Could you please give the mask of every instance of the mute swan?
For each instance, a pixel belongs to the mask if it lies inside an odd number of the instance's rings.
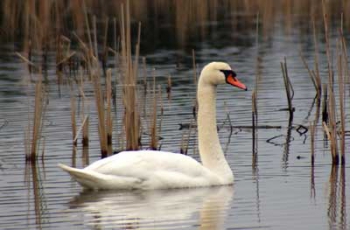
[[[224,185],[232,184],[234,180],[233,174],[226,160],[220,144],[217,131],[216,116],[216,91],[217,85],[228,83],[241,89],[247,90],[246,86],[236,78],[236,74],[227,63],[219,62],[213,62],[206,65],[202,70],[198,83],[197,98],[199,107],[198,112],[198,133],[199,151],[202,164],[188,156],[169,152],[145,150],[137,151],[125,151],[117,154],[97,161],[88,166],[83,169],[77,169],[61,164],[58,165],[85,188],[92,189],[142,189],[146,190],[153,189],[179,188]]]

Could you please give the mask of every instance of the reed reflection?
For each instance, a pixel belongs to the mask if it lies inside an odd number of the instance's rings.
[[[214,187],[190,189],[161,190],[141,191],[109,191],[101,192],[85,191],[73,199],[69,204],[69,208],[74,210],[75,216],[78,211],[82,213],[87,225],[92,225],[96,228],[105,227],[130,228],[139,228],[137,229],[149,228],[151,223],[152,229],[164,229],[168,226],[179,226],[183,227],[198,226],[199,229],[223,229],[226,213],[230,206],[233,198],[234,190],[232,186],[222,186],[220,187]]]
[[[345,180],[345,167],[333,165],[331,171],[329,180],[329,184],[328,207],[327,212],[329,227],[330,230],[335,228],[340,229],[347,229],[346,214],[346,194],[345,189],[346,185]]]
[[[34,205],[35,219],[35,223],[38,229],[42,229],[43,222],[47,222],[45,217],[48,212],[42,184],[42,180],[41,175],[39,171],[38,164],[36,161],[26,162],[25,173],[25,182],[27,186],[28,191],[27,196],[27,207],[28,205],[27,214],[27,220],[29,223],[32,219],[31,214],[31,206]],[[33,200],[31,198],[31,191],[33,192],[32,197],[33,195]],[[33,201],[35,204],[30,203]]]

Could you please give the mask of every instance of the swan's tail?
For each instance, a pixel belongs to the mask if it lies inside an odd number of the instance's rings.
[[[59,164],[58,166],[62,169],[70,174],[70,176],[85,188],[92,189],[97,189],[99,188],[99,184],[103,183],[104,180],[99,173],[94,172],[90,171],[87,171],[83,169],[79,169],[71,167],[68,166],[63,164]]]
[[[142,180],[138,178],[121,176],[116,176],[98,173],[91,170],[73,168],[63,164],[57,164],[60,168],[69,173],[72,178],[85,188],[90,189],[132,189],[136,188],[138,184],[141,184]]]

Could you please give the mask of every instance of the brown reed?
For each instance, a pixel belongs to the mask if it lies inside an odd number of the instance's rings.
[[[345,114],[344,103],[345,95],[344,91],[345,86],[344,81],[344,75],[348,71],[343,67],[348,65],[345,58],[346,54],[346,49],[345,51],[342,47],[343,43],[342,42],[343,38],[342,37],[342,32],[341,34],[341,38],[339,42],[338,41],[337,55],[338,81],[339,100],[340,120],[340,134],[339,132],[340,140],[341,162],[342,165],[345,165]]]
[[[311,122],[309,126],[310,133],[310,137],[311,153],[311,166],[314,166],[315,156],[315,129],[316,125],[315,122]]]
[[[253,90],[252,95],[252,144],[252,152],[254,157],[257,153],[257,135],[256,130],[258,118],[257,109],[257,103],[256,92],[257,91]]]
[[[139,24],[138,34],[138,38],[136,46],[134,61],[132,59],[131,35],[130,20],[130,10],[129,1],[127,1],[126,8],[126,12],[124,15],[124,6],[121,7],[121,18],[120,22],[121,34],[121,57],[122,77],[121,81],[123,85],[123,104],[125,109],[124,120],[124,128],[126,140],[126,150],[135,150],[139,149],[139,147],[141,136],[140,115],[137,100],[137,90],[136,86],[138,71],[138,66],[139,52],[140,42],[141,24]]]
[[[106,100],[107,104],[106,119],[107,145],[111,146],[112,144],[112,139],[113,125],[113,121],[111,108],[112,104],[112,73],[111,69],[107,69],[106,74]]]
[[[103,158],[108,156],[107,136],[105,122],[105,115],[104,102],[103,98],[101,85],[99,71],[98,67],[95,67],[94,71],[92,76],[94,89],[96,106],[98,113],[98,130],[100,142],[101,152],[101,157]],[[97,66],[98,64],[96,58],[95,61],[95,65]]]
[[[284,58],[284,62],[280,62],[283,76],[284,84],[286,92],[288,104],[289,118],[289,120],[293,120],[294,106],[293,108],[292,102],[294,95],[294,91],[288,75],[287,63],[286,58]]]
[[[78,70],[79,76],[79,84],[78,84],[80,95],[82,99],[82,103],[81,116],[83,120],[82,124],[80,128],[81,128],[83,132],[82,137],[82,145],[85,147],[89,145],[89,117],[87,114],[85,117],[85,110],[87,106],[89,109],[89,105],[86,102],[86,97],[84,91],[84,81],[82,69],[81,68]],[[80,132],[79,130],[75,139],[76,141],[78,137],[77,137]]]
[[[26,155],[26,161],[35,161],[37,158],[37,152],[39,141],[41,137],[42,130],[43,124],[42,125],[45,107],[44,104],[45,99],[45,95],[42,82],[42,77],[40,74],[39,77],[35,85],[35,98],[34,113],[33,120],[32,135],[31,140],[26,143],[30,143],[30,152],[31,153]],[[30,125],[28,125],[28,132],[30,132]],[[29,149],[29,147],[26,147],[26,149]]]
[[[76,100],[75,96],[73,92],[73,89],[70,89],[70,94],[71,110],[71,119],[72,133],[73,141],[73,145],[77,145],[77,141],[75,139],[76,135],[77,136],[76,119]]]
[[[152,88],[153,94],[153,111],[151,119],[150,132],[151,137],[150,148],[154,150],[156,150],[158,146],[158,139],[157,120],[157,111],[158,99],[156,89],[156,85],[155,74],[153,74],[153,90]]]

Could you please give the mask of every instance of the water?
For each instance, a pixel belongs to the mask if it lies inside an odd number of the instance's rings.
[[[33,111],[33,89],[27,86],[24,80],[28,73],[25,66],[13,53],[17,48],[9,43],[1,43],[0,82],[0,221],[1,229],[220,229],[348,229],[350,225],[349,204],[349,162],[343,167],[332,167],[329,145],[318,122],[315,140],[315,166],[311,168],[310,155],[310,132],[300,135],[295,129],[300,125],[308,126],[314,119],[316,107],[312,107],[315,91],[299,56],[300,47],[311,65],[313,57],[312,31],[307,31],[309,19],[301,17],[302,25],[297,24],[287,34],[283,24],[276,19],[273,30],[266,39],[261,38],[258,52],[255,44],[254,29],[240,33],[227,30],[229,18],[213,22],[207,21],[207,28],[214,28],[212,34],[180,48],[174,48],[173,44],[162,44],[161,48],[145,48],[141,53],[147,57],[149,76],[154,68],[158,83],[165,90],[167,76],[171,75],[173,85],[170,100],[164,92],[162,101],[164,110],[161,137],[162,150],[180,152],[182,134],[188,137],[188,129],[179,130],[179,124],[188,124],[193,120],[192,111],[195,97],[191,53],[191,47],[195,48],[198,71],[205,63],[215,60],[224,60],[231,64],[240,78],[249,88],[248,92],[235,90],[228,86],[220,86],[217,102],[219,133],[229,163],[235,175],[235,186],[207,188],[151,191],[125,191],[83,192],[80,186],[57,167],[58,162],[81,167],[100,158],[97,128],[97,117],[91,88],[85,89],[90,105],[90,149],[83,149],[79,143],[78,148],[73,148],[70,121],[70,93],[67,86],[57,87],[54,67],[49,72],[49,99],[45,116],[43,135],[45,142],[44,152],[41,148],[36,166],[25,163],[24,134],[28,116],[28,110]],[[252,166],[252,134],[249,128],[233,128],[231,136],[228,126],[227,113],[233,126],[251,126],[251,91],[254,87],[257,51],[261,59],[259,70],[262,76],[258,95],[259,125],[281,126],[281,129],[258,129],[258,156],[256,165]],[[288,70],[295,92],[293,104],[296,109],[292,125],[296,128],[288,132],[288,113],[280,110],[287,107],[280,62],[287,58]],[[321,54],[320,58],[322,79],[325,83],[327,75],[324,41],[320,40]],[[195,133],[191,133],[188,153],[197,159]],[[116,130],[120,128],[122,111],[115,113]],[[350,97],[348,84],[346,98]],[[350,112],[347,102],[346,115]],[[118,144],[114,142],[114,148],[119,149]],[[253,17],[242,13],[242,17]],[[334,31],[331,38],[337,37]],[[347,147],[350,140],[347,135]]]

